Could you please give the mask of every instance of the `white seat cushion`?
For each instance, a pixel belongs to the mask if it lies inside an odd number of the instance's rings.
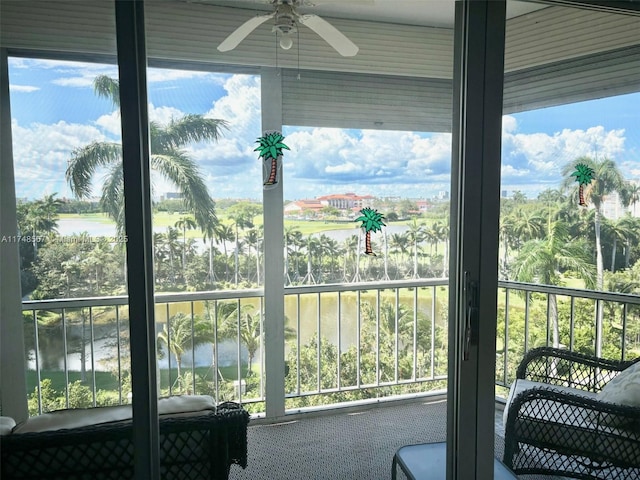
[[[6,435],[10,433],[11,433],[12,429],[15,427],[16,423],[14,419],[10,417],[0,416],[0,435]]]
[[[597,394],[593,392],[567,387],[553,385],[522,379],[517,379],[511,386],[503,414],[503,425],[506,426],[509,408],[511,404],[518,394],[527,390],[538,387],[550,387],[567,393],[584,396],[590,398],[597,398]]]
[[[637,362],[624,370],[606,384],[598,394],[598,400],[609,403],[640,407],[640,362]]]
[[[132,410],[131,405],[92,408],[59,410],[33,417],[13,428],[12,433],[18,433],[37,432],[84,427],[93,425],[130,420],[132,416]],[[162,398],[158,400],[158,411],[160,415],[174,416],[215,409],[215,404],[212,397],[204,395],[185,395]]]

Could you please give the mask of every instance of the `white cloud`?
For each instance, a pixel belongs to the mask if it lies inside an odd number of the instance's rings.
[[[287,128],[285,142],[292,149],[284,154],[285,198],[309,198],[338,191],[427,198],[439,190],[450,190],[451,134],[301,127],[295,129]],[[256,138],[261,135],[260,77],[244,75],[229,75],[157,70],[150,69],[150,77],[155,82],[189,78],[197,74],[221,85],[225,93],[211,104],[205,116],[229,121],[229,128],[219,141],[188,145],[185,149],[198,164],[214,197],[230,196],[260,198],[262,187],[262,164],[254,151]],[[502,182],[505,189],[518,189],[529,192],[560,183],[560,170],[567,163],[582,155],[612,158],[635,176],[640,174],[637,152],[629,158],[630,149],[625,149],[625,131],[596,126],[585,129],[569,129],[548,133],[522,133],[516,115],[505,115],[502,120],[503,143]],[[43,178],[56,178],[64,187],[64,168],[72,150],[93,141],[110,141],[120,136],[120,113],[116,110],[96,118],[91,126],[61,122],[51,125],[14,125],[15,137],[16,177],[24,188]],[[56,68],[70,84],[89,86],[98,70],[83,70],[77,65],[56,63],[45,68]],[[149,105],[150,120],[163,124],[186,114],[179,107]],[[153,177],[157,194],[176,189],[166,181]]]
[[[513,132],[517,130],[517,122],[516,118],[510,115],[504,115],[502,119],[502,130],[503,134]]]
[[[100,75],[107,75],[113,78],[118,78],[117,67],[109,65],[93,64],[53,61],[48,67],[53,69],[59,76],[53,79],[51,83],[62,86],[77,88],[93,88],[93,82],[96,77]]]
[[[14,92],[18,92],[29,93],[40,90],[40,87],[26,85],[22,85],[10,84],[9,89],[10,87],[10,91]]]
[[[174,107],[165,107],[167,106],[156,107],[152,104],[149,104],[148,111],[150,121],[156,122],[162,125],[167,125],[174,119],[178,119],[184,116],[186,114],[178,109]]]
[[[210,79],[216,83],[221,84],[223,76],[221,75],[208,72],[185,70],[161,69],[149,68],[147,71],[147,83],[154,83],[165,82],[195,78],[205,78]]]
[[[64,177],[65,171],[73,150],[86,145],[94,141],[103,141],[107,140],[100,130],[90,125],[73,124],[62,121],[48,125],[38,123],[23,127],[14,119],[12,125],[14,166],[16,183],[16,196],[21,197],[40,197],[44,193],[58,192],[62,196],[70,196],[71,194]]]
[[[47,60],[34,60],[34,65],[40,68],[53,69],[61,75],[51,82],[57,85],[76,88],[92,88],[94,79],[99,75],[107,75],[113,78],[118,78],[117,68],[114,66],[88,63],[68,62]],[[150,68],[147,71],[147,81],[149,84],[175,81],[194,78],[208,78],[212,81],[219,84],[222,76],[214,73],[188,70],[158,69]]]
[[[562,168],[568,163],[581,156],[588,156],[600,158],[606,157],[615,160],[620,160],[620,156],[625,150],[625,131],[621,129],[605,130],[604,126],[595,126],[585,130],[579,129],[566,129],[552,134],[544,133],[518,133],[517,129],[508,131],[503,130],[503,153],[502,160],[503,184],[559,184]],[[522,172],[529,172],[525,176]]]
[[[118,109],[109,114],[102,115],[98,118],[95,123],[111,134],[119,137],[121,134],[121,128],[120,113]]]

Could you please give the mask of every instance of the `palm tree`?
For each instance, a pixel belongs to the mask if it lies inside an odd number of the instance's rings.
[[[343,281],[346,282],[350,281],[355,282],[360,281],[359,270],[359,255],[360,235],[355,235],[355,234],[346,238],[343,242],[343,248],[344,252],[343,261]],[[355,252],[355,257],[356,259],[354,268],[355,274],[352,280],[349,279],[347,273],[347,268],[349,260],[352,256],[352,252]]]
[[[560,190],[554,189],[546,189],[538,194],[537,199],[538,201],[546,203],[550,205],[551,204],[564,203],[566,200],[566,196]]]
[[[621,193],[622,199],[622,204],[632,207],[632,210],[635,210],[635,206],[640,200],[640,183],[634,183],[630,182],[626,185],[626,189]]]
[[[306,242],[307,264],[307,272],[303,278],[301,282],[309,284],[317,284],[316,280],[313,274],[313,256],[314,254],[318,255],[321,251],[321,243],[319,239],[309,235]]]
[[[292,282],[289,272],[289,259],[291,254],[297,254],[300,245],[302,244],[302,232],[295,227],[287,226],[284,233],[284,257],[285,277],[287,284],[291,284]],[[299,275],[298,264],[298,260],[297,255],[295,257],[295,270],[294,279],[298,279]]]
[[[224,256],[225,260],[225,281],[229,281],[229,266],[227,246],[227,242],[233,241],[235,239],[233,226],[228,224],[223,223],[219,223],[216,230],[218,238],[222,243]]]
[[[52,194],[46,195],[40,200],[38,202],[41,206],[47,217],[47,220],[53,224],[57,223],[58,217],[58,210],[63,204],[62,200],[55,198],[57,196],[57,192]]]
[[[625,249],[625,268],[629,268],[630,262],[631,246],[638,243],[640,240],[640,218],[629,215],[626,215],[618,221],[623,226],[625,234],[624,240],[625,244],[624,251]]]
[[[511,198],[513,203],[518,205],[526,203],[527,199],[526,194],[520,191],[521,190],[518,190],[514,191]]]
[[[503,253],[502,266],[502,272],[504,275],[505,279],[508,279],[508,271],[509,246],[515,234],[515,217],[511,214],[501,214],[499,221],[499,235]]]
[[[258,311],[253,311],[253,306],[249,304],[245,304],[240,308],[240,312],[236,310],[236,315],[230,314],[223,318],[220,325],[219,334],[221,338],[237,338],[247,348],[248,360],[248,369],[247,374],[249,377],[252,373],[252,364],[256,353],[261,344],[262,332],[262,314]]]
[[[570,240],[567,227],[558,221],[549,224],[547,238],[530,240],[524,244],[514,262],[514,275],[517,280],[523,282],[531,282],[535,281],[545,285],[558,285],[560,281],[560,268],[570,269],[580,275],[588,287],[592,286],[594,282],[593,267],[591,260],[583,242]],[[559,347],[559,334],[557,300],[555,292],[548,295],[550,321],[552,325],[552,341],[555,348]]]
[[[444,222],[441,226],[440,232],[441,234],[441,238],[444,242],[444,250],[443,265],[442,278],[446,277],[448,273],[448,263],[450,235],[450,231],[449,218],[447,217]]]
[[[253,228],[248,230],[245,236],[246,241],[249,247],[249,253],[247,259],[247,265],[250,259],[250,254],[252,247],[255,252],[256,257],[255,258],[256,282],[258,286],[261,284],[260,269],[260,249],[261,243],[263,239],[262,225],[258,228]],[[249,270],[247,266],[247,270]]]
[[[418,244],[424,240],[425,236],[425,232],[424,225],[420,224],[419,225],[414,218],[413,223],[409,225],[409,229],[407,233],[408,240],[413,244],[413,278],[419,278],[418,267]]]
[[[219,223],[216,218],[215,224],[212,222],[203,229],[203,242],[209,242],[209,262],[208,275],[211,288],[215,288],[214,258],[215,247],[214,246],[214,242],[221,239],[223,225]],[[225,261],[226,259],[226,247],[225,249]]]
[[[629,223],[623,221],[624,217],[616,221],[605,221],[603,224],[606,228],[607,233],[612,237],[611,267],[610,270],[614,274],[616,261],[618,240],[624,242],[633,233],[628,230]]]
[[[182,357],[185,352],[202,344],[214,342],[214,334],[211,323],[198,316],[191,317],[181,312],[169,318],[169,321],[163,325],[162,331],[158,333],[158,345],[164,343],[176,359],[178,379],[182,379]]]
[[[360,210],[361,216],[356,219],[355,222],[361,222],[360,226],[365,232],[365,254],[375,256],[375,254],[372,250],[371,245],[371,232],[376,232],[381,230],[381,227],[386,225],[383,221],[385,216],[374,209],[367,207]]]
[[[175,277],[174,258],[178,253],[180,249],[178,238],[178,230],[169,226],[166,233],[161,237],[161,247],[169,258],[170,267],[169,277],[170,275],[171,283],[175,287]]]
[[[409,241],[408,236],[404,233],[393,233],[391,236],[391,240],[390,242],[393,254],[396,255],[396,279],[400,270],[400,263],[404,263],[404,257],[408,252],[408,245]]]
[[[186,231],[188,230],[195,229],[197,225],[195,221],[192,217],[187,216],[185,217],[181,217],[173,226],[178,229],[182,229],[183,235],[183,244],[182,259],[183,277],[186,270]]]
[[[224,315],[218,316],[219,328],[219,337],[225,339],[238,339],[247,348],[248,360],[248,367],[247,376],[252,376],[252,364],[258,349],[261,345],[263,332],[263,314],[251,304],[243,304],[238,311],[237,306],[224,311]],[[295,338],[296,332],[290,327],[285,326],[285,339]],[[286,316],[284,320],[285,325],[289,322]]]
[[[514,232],[516,240],[516,248],[519,249],[521,244],[533,239],[540,238],[543,236],[544,230],[545,220],[539,215],[537,213],[527,209],[519,209],[513,212],[514,218]]]
[[[41,204],[34,202],[28,209],[23,220],[26,230],[31,237],[34,253],[34,255],[37,254],[38,244],[38,232],[42,233],[53,230],[52,223],[47,218],[47,213]]]
[[[190,114],[178,119],[172,119],[168,125],[164,126],[152,121],[149,126],[150,142],[150,166],[173,184],[182,194],[185,207],[194,213],[195,221],[203,227],[215,217],[215,205],[201,176],[197,165],[182,148],[187,144],[193,142],[217,140],[221,137],[221,130],[228,126],[225,120],[206,118],[202,115]],[[92,192],[92,180],[97,169],[102,166],[110,169],[102,188],[101,205],[104,210],[116,223],[119,234],[124,230],[124,209],[123,192],[122,149],[120,144],[108,142],[93,142],[87,146],[74,150],[66,171],[66,178],[73,193],[79,198],[88,198]],[[115,106],[119,106],[119,81],[101,74],[94,81],[94,91],[101,97],[105,97],[111,100]]]
[[[235,235],[235,272],[234,281],[237,286],[239,282],[239,252],[240,248],[239,229],[252,228],[254,227],[254,218],[259,212],[259,208],[256,206],[246,202],[242,202],[234,205],[227,210],[228,216],[234,221]]]

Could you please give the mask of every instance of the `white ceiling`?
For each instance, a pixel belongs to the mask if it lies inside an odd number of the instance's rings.
[[[413,25],[453,28],[455,0],[302,0],[308,6],[301,6],[299,10],[304,13],[314,13],[320,16],[386,22]],[[271,0],[186,0],[195,3],[203,3],[261,11],[272,11]],[[546,7],[537,3],[511,0],[507,4],[507,19],[518,16]]]

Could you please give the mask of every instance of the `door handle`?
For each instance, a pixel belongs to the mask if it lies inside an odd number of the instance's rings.
[[[464,287],[465,321],[464,335],[463,356],[463,361],[468,361],[470,349],[472,344],[476,345],[476,336],[474,331],[477,327],[478,322],[476,321],[479,310],[477,290],[477,282],[473,281],[469,272],[465,271],[464,274]]]

